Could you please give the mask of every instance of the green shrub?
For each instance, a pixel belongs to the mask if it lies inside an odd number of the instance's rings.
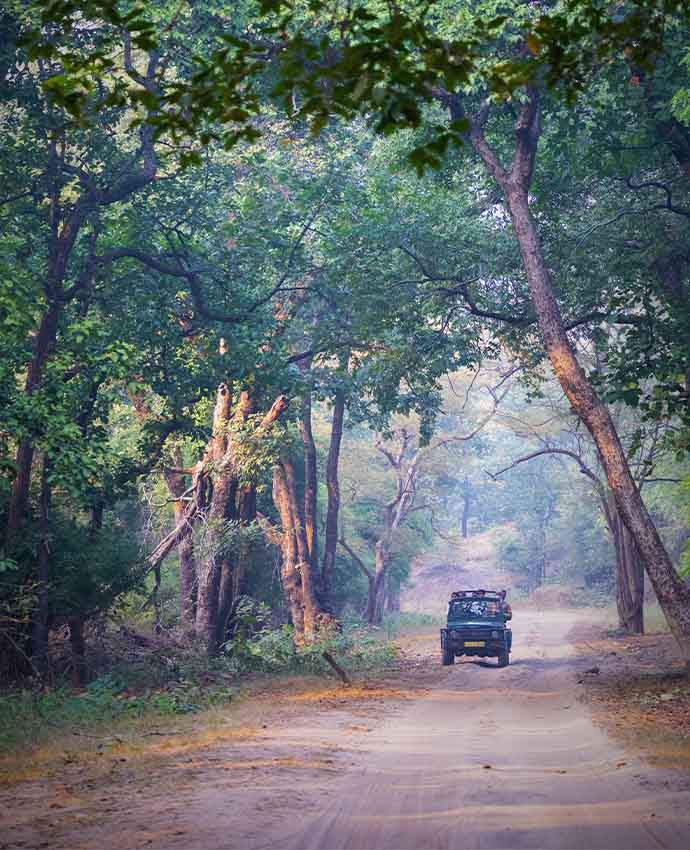
[[[378,631],[352,621],[344,626],[341,632],[322,633],[319,638],[303,647],[295,647],[292,627],[285,625],[277,629],[264,628],[249,638],[244,640],[236,638],[224,646],[228,665],[233,672],[288,672],[322,674],[332,671],[322,654],[327,651],[340,658],[347,669],[367,669],[383,666],[397,657],[397,649],[388,641],[382,639]]]
[[[110,729],[130,719],[146,717],[160,717],[198,712],[210,707],[225,704],[231,700],[235,692],[223,684],[204,688],[192,681],[173,682],[164,688],[134,694],[115,674],[107,674],[92,682],[84,691],[78,692],[62,687],[41,691],[18,690],[0,697],[0,751],[22,746],[34,745],[59,731],[81,734],[89,730]]]
[[[382,626],[386,632],[388,639],[392,639],[408,630],[426,627],[438,627],[445,624],[440,613],[406,612],[387,613],[384,617]]]

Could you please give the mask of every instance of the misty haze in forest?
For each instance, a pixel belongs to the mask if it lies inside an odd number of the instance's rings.
[[[682,0],[627,1],[610,9],[590,0],[375,2],[57,1],[6,5],[0,12],[2,164],[0,259],[0,752],[8,846],[130,847],[682,847],[688,830],[690,746],[690,60],[688,8]],[[456,622],[448,602],[480,590],[497,622]],[[157,776],[148,812],[141,807],[145,773]]]

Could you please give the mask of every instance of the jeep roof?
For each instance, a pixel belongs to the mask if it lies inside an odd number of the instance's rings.
[[[452,592],[449,602],[451,602],[457,599],[468,597],[483,597],[503,601],[505,600],[507,591],[503,590],[498,591],[482,589],[478,589],[474,590],[460,590]]]

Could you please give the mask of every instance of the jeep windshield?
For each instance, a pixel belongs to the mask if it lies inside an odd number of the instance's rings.
[[[448,620],[497,619],[500,615],[500,605],[498,601],[494,599],[478,598],[470,598],[455,599],[449,604]]]

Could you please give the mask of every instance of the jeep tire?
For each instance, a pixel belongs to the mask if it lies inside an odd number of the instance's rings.
[[[455,664],[455,656],[453,651],[442,647],[442,666],[449,666]]]
[[[509,660],[510,654],[507,648],[498,655],[498,667],[505,667],[509,665]]]

